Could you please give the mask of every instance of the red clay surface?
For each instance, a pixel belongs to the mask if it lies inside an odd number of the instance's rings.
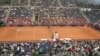
[[[48,28],[47,26],[36,26],[32,27],[0,27],[0,41],[28,41],[32,40],[30,41],[34,40],[47,39],[52,37],[53,32],[58,32],[59,36],[60,39],[65,38],[69,38],[77,40],[80,39],[84,40],[85,39],[100,39],[100,31],[94,30],[93,28],[87,27],[88,28],[80,27],[73,27],[67,26],[63,27],[57,26]]]

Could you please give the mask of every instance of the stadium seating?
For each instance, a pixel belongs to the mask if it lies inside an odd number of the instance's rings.
[[[32,13],[31,12],[30,8],[28,6],[27,8],[23,7],[15,7],[11,8],[11,9],[9,18],[10,17],[27,17],[25,16],[30,17]]]
[[[45,26],[83,26],[87,24],[88,24],[87,20],[83,19],[79,19],[75,18],[77,19],[73,18],[75,19],[71,18],[73,19],[69,18],[60,18],[62,19],[58,18],[41,18],[40,21],[40,25]]]
[[[78,7],[85,8],[91,8],[96,9],[100,9],[100,1],[96,0],[95,1],[93,0],[83,0],[85,1],[81,0],[76,0],[76,3]]]
[[[24,26],[33,25],[37,24],[35,25],[51,26],[61,26],[61,25],[65,26],[69,25],[72,26],[70,25],[77,26],[81,26],[90,24],[90,23],[82,14],[79,9],[77,5],[76,0],[8,0],[10,1],[6,0],[1,1],[3,0],[1,0],[0,7],[1,5],[0,12],[1,12],[0,15],[0,19],[3,19],[0,21],[4,21],[6,25],[17,26],[19,25]],[[91,21],[94,23],[95,22],[98,20],[100,16],[99,17],[100,12],[99,14],[100,11],[98,10],[93,10],[89,11],[85,11],[83,12],[90,20]],[[38,15],[38,20],[36,21],[34,20],[36,15],[37,17]],[[3,7],[5,8],[9,8],[7,9],[3,9]],[[23,22],[24,21],[26,22]]]
[[[26,20],[22,19],[21,18],[25,17],[24,18],[26,17],[27,19],[27,17],[32,18],[34,16],[38,16],[39,18],[39,25],[52,26],[58,25],[56,26],[60,25],[64,25],[62,26],[67,25],[65,26],[70,25],[83,25],[88,24],[88,22],[83,16],[80,12],[80,11],[76,6],[75,8],[70,6],[68,6],[68,8],[63,7],[59,8],[57,8],[61,6],[56,7],[52,7],[55,6],[55,2],[59,0],[53,0],[55,1],[51,0],[49,1],[45,0],[47,1],[43,0],[30,0],[32,1],[31,4],[33,6],[34,6],[34,8],[32,7],[13,7],[11,8],[8,20],[7,22],[9,26],[11,23],[11,25],[14,24],[13,27],[16,23],[16,25],[19,25],[18,22],[22,22],[16,18],[19,18],[20,17],[21,20],[24,21]],[[74,2],[75,1],[72,2],[68,0],[69,2],[69,3],[73,4]],[[27,26],[27,23],[21,23],[22,26],[22,24],[25,25],[26,24]],[[14,20],[9,19],[10,18],[12,18],[13,19],[14,17]],[[17,21],[14,21],[15,19],[15,16]],[[30,21],[31,24],[29,25],[33,25],[32,24]],[[59,4],[58,2],[56,5]],[[13,21],[13,22],[12,24],[11,21]],[[33,19],[29,20],[32,21],[32,20]],[[43,19],[46,18],[48,19]],[[14,4],[13,6],[15,6]],[[83,23],[80,23],[81,22]]]
[[[8,8],[6,8],[0,7],[0,20],[6,17],[7,11],[8,13]]]
[[[11,4],[11,0],[0,0],[0,6],[10,5]]]
[[[0,7],[0,26],[1,26],[5,25],[4,21],[5,21],[6,16],[8,12],[8,8],[2,7]]]
[[[34,9],[35,13],[33,14],[41,16],[40,17],[40,25],[54,26],[63,25],[63,26],[67,25],[65,26],[70,25],[79,25],[79,26],[88,24],[89,23],[83,16],[80,12],[78,8],[58,8],[60,9],[54,8],[46,8],[40,9],[42,8],[38,7]]]
[[[28,0],[12,0],[12,5],[16,6],[21,5],[19,6],[24,6],[28,5]]]
[[[7,26],[32,26],[33,24],[31,17],[10,17],[9,19],[8,17]]]
[[[59,6],[58,1],[59,0],[48,0],[50,1],[46,0],[31,0],[31,5],[34,6],[41,6],[45,7],[52,6]]]
[[[59,1],[59,0],[48,0],[50,1],[46,0],[31,0],[31,5],[34,6],[42,6],[46,7],[51,6],[60,6]],[[75,0],[60,0],[60,2],[62,6],[63,6],[76,7],[76,5]]]
[[[10,14],[8,19],[7,22],[8,24],[7,25],[11,26],[9,25],[14,26],[14,25],[17,26],[18,25],[22,26],[25,25],[23,26],[27,25],[25,26],[32,25],[33,21],[32,23],[32,13],[30,9],[31,8],[18,7],[13,7],[15,8],[11,8]]]
[[[94,23],[95,28],[98,30],[100,30],[100,20],[98,20],[98,21]]]
[[[94,23],[100,19],[100,10],[93,10],[93,9],[90,11],[85,11],[83,12],[88,18],[92,23]]]
[[[61,1],[61,5],[64,6],[76,7],[76,0],[59,0]]]
[[[0,56],[100,56],[100,48],[99,44],[100,46],[100,41],[98,40],[66,40],[60,41],[60,40],[53,42],[54,41],[50,41],[46,40],[48,41],[35,41],[31,42],[33,41],[25,42],[0,42],[0,51],[1,49],[0,54]]]

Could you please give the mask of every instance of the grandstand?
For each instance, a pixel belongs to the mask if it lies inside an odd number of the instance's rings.
[[[90,20],[93,24],[94,23],[99,20],[100,20],[100,10],[92,9],[89,11],[88,10],[83,12]]]
[[[92,23],[96,22],[99,18],[99,9],[91,9],[91,11],[82,11],[81,13],[80,7],[77,6],[77,1],[75,0],[51,0],[49,1],[45,0],[47,1],[43,0],[21,0],[17,1],[13,0],[9,1],[4,0],[1,4],[1,17],[2,21],[1,19],[0,22],[1,22],[5,23],[0,25],[15,26],[29,26],[36,25],[51,26],[65,26],[70,25],[75,26],[79,25],[78,26],[90,25]],[[6,3],[9,5],[4,4],[3,6],[2,3]],[[37,16],[37,18],[38,16],[37,21],[35,17]],[[83,16],[86,15],[86,17]]]
[[[100,30],[100,20],[98,20],[98,21],[94,23],[95,28],[99,30]]]
[[[4,19],[5,23],[5,25],[10,26],[21,26],[19,25],[23,26],[27,25],[25,26],[36,25],[34,24],[38,25],[51,26],[59,25],[57,26],[61,25],[84,25],[88,24],[86,25],[91,24],[87,21],[86,17],[85,19],[84,17],[77,6],[75,2],[77,1],[73,0],[51,0],[49,1],[45,0],[47,1],[43,0],[20,0],[18,1],[12,0],[10,5],[6,6],[5,4],[3,7],[10,7],[6,10],[9,11],[5,14],[7,14]],[[40,19],[37,21],[35,21],[36,18],[35,17],[36,16]],[[37,24],[35,23],[39,23]],[[62,19],[63,18],[65,19]],[[81,24],[80,23],[81,21]]]
[[[80,12],[82,11],[78,9],[80,9],[77,5],[77,1],[73,0],[51,0],[49,1],[45,0],[47,1],[43,0],[18,0],[20,1],[11,0],[11,3],[9,0],[9,2],[5,0],[5,1],[2,2],[5,3],[9,3],[9,5],[1,5],[3,9],[4,8],[7,10],[3,11],[2,10],[2,15],[0,15],[4,17],[3,21],[2,19],[1,22],[4,21],[4,22],[5,23],[0,25],[15,26],[27,26],[36,25],[51,26],[65,26],[70,25],[75,26],[79,25],[78,26],[90,25],[92,21],[93,23],[96,22],[99,18],[99,9],[92,9],[92,10],[87,12],[87,11]],[[35,16],[39,17],[38,18],[38,20],[37,22]],[[86,18],[82,15],[85,14],[87,18]],[[97,14],[94,14],[95,13]],[[5,15],[6,14],[8,15]],[[4,15],[6,16],[3,16]]]
[[[100,6],[99,1],[93,3],[94,0],[86,0],[82,1],[78,0],[0,0],[0,56],[100,56]],[[56,32],[58,34],[58,38],[54,41],[54,39],[53,34]],[[96,3],[98,4],[95,4]]]
[[[11,0],[0,0],[0,6],[5,6],[3,5],[9,6],[11,4]]]

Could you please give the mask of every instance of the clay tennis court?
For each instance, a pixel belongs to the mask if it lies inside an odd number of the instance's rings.
[[[52,27],[54,26],[50,27],[44,26],[39,26],[27,27],[23,26],[25,27],[0,27],[0,41],[31,41],[36,40],[47,39],[52,37],[53,32],[58,32],[59,36],[60,39],[67,38],[76,39],[74,40],[80,39],[84,40],[85,39],[100,39],[100,32],[96,30],[92,29],[94,28],[86,27],[88,28],[82,27],[76,27],[66,26],[62,27],[58,26]]]

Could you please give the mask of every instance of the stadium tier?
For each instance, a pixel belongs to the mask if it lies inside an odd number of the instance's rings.
[[[9,8],[5,8],[1,7],[0,10],[0,20],[3,20],[5,18],[8,11],[7,9]]]
[[[81,0],[76,0],[76,3],[78,7],[89,8],[100,9],[100,1],[98,0],[83,0],[85,1]]]
[[[96,29],[100,30],[100,20],[98,20],[98,21],[94,23]]]
[[[77,5],[76,4],[76,0],[60,0],[62,6],[67,6],[76,7]]]
[[[1,20],[0,21],[1,25],[14,26],[28,26],[35,25],[50,26],[69,26],[67,25],[72,26],[79,26],[90,25],[92,22],[94,25],[94,21],[95,22],[99,19],[100,15],[99,15],[100,13],[98,12],[100,12],[98,8],[98,10],[94,10],[81,12],[80,7],[77,2],[79,1],[77,0],[8,0],[10,1],[6,0],[1,0],[0,3],[0,11],[1,11],[0,15],[0,19],[3,19]]]
[[[31,0],[31,5],[34,6],[42,6],[46,7],[51,6],[60,6],[59,1],[57,0],[48,0],[50,1],[46,0]]]
[[[12,0],[12,1],[11,5],[18,6],[18,5],[23,6],[29,5],[28,4],[28,0]]]
[[[99,25],[100,27],[100,20],[98,20],[95,24],[95,25]]]
[[[84,25],[89,23],[83,16],[79,10],[78,8],[58,8],[60,9],[55,8],[51,8],[39,7],[35,7],[34,11],[34,15],[39,15],[40,21],[39,19],[40,25],[50,25],[48,26],[52,25],[50,26],[56,25]],[[80,23],[81,21],[81,24]]]
[[[0,0],[0,6],[5,6],[3,5],[9,6],[11,4],[11,0]]]
[[[16,25],[20,26],[25,25],[32,25],[32,13],[30,8],[28,7],[24,8],[26,7],[13,7],[13,9],[12,7],[7,21],[7,25],[15,26],[13,25],[17,26]]]
[[[100,45],[99,47],[100,43],[100,40],[76,40],[78,41],[74,40],[76,41],[69,40],[66,40],[62,41],[58,41],[54,42],[50,41],[36,41],[38,42],[35,41],[31,42],[33,41],[29,42],[1,42],[0,44],[0,48],[1,52],[0,50],[0,56],[100,56]]]
[[[100,20],[100,10],[98,9],[99,10],[91,9],[89,12],[88,10],[83,12],[88,18],[92,23],[94,23],[99,20]]]
[[[4,25],[4,23],[6,16],[8,12],[8,8],[2,7],[0,7],[0,26]]]

